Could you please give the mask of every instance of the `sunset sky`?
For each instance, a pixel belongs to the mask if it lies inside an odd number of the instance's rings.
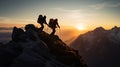
[[[96,27],[103,26],[105,28],[110,28],[116,25],[116,26],[120,26],[120,0],[1,0],[0,3],[0,26],[4,26],[6,23],[8,27],[9,26],[13,24],[24,24],[31,23],[35,24],[39,14],[42,14],[47,16],[47,22],[48,22],[50,18],[58,18],[59,20],[60,25],[67,26],[79,27],[79,25],[85,28],[86,29],[94,29]]]
[[[0,0],[0,36],[1,34],[0,38],[2,38],[1,40],[5,40],[3,38],[6,38],[4,33],[4,36],[3,33],[3,32],[7,32],[11,31],[12,28],[6,28],[9,27],[14,27],[12,26],[22,27],[26,24],[27,24],[31,23],[36,25],[36,26],[40,27],[41,26],[37,23],[36,22],[39,14],[46,15],[47,17],[47,22],[48,22],[50,18],[58,18],[59,23],[61,27],[61,31],[59,30],[57,30],[58,35],[61,37],[63,37],[63,39],[69,41],[69,39],[73,39],[74,36],[81,34],[89,30],[92,30],[96,28],[101,26],[105,28],[105,29],[109,29],[115,26],[120,26],[120,0]],[[7,37],[8,38],[11,36]],[[47,29],[46,27],[45,29]]]

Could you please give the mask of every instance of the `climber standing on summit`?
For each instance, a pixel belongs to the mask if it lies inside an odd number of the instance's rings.
[[[58,23],[58,19],[53,20],[55,19],[50,19],[48,27],[49,26],[52,30],[51,35],[54,35],[56,31],[55,29],[58,27],[60,28],[59,24]]]
[[[41,32],[43,30],[44,26],[43,24],[47,24],[46,20],[46,16],[43,17],[42,15],[39,15],[37,22],[41,25],[40,30]]]

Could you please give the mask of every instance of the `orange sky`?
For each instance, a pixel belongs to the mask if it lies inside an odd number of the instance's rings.
[[[32,0],[28,1],[24,0],[20,0],[19,2],[15,0],[11,1],[7,0],[4,0],[0,2],[0,10],[1,8],[0,15],[0,27],[2,26],[6,26],[4,25],[5,23],[7,27],[10,26],[14,26],[14,24],[19,26],[23,26],[18,24],[27,24],[31,23],[33,24],[37,24],[36,21],[39,15],[39,14],[46,15],[47,17],[47,22],[48,22],[50,18],[58,18],[59,23],[63,26],[67,26],[78,27],[78,25],[84,29],[89,30],[93,30],[94,28],[102,26],[103,27],[107,29],[111,28],[115,26],[120,26],[120,1],[118,0],[84,0],[69,0],[69,3],[68,0]],[[17,7],[16,5],[17,3]]]
[[[77,36],[86,32],[88,31],[86,30],[80,30],[75,27],[69,26],[61,26],[61,27],[59,30],[57,27],[56,31],[57,29],[56,33],[64,42],[68,44],[74,40]],[[0,24],[1,28],[2,27],[12,28],[10,27],[14,28],[12,27],[16,26],[20,28],[25,27],[26,24]],[[44,31],[48,32],[49,34],[52,30],[50,28],[45,25]],[[1,30],[1,32],[12,32],[12,30]],[[36,27],[40,27],[40,25],[36,23],[35,24]]]

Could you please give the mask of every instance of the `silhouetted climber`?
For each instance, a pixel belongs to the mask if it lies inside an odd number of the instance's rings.
[[[55,29],[58,27],[60,28],[59,24],[58,23],[58,19],[53,20],[55,19],[50,19],[49,24],[49,26],[52,30],[51,35],[54,35],[56,31]]]
[[[41,25],[40,30],[42,31],[44,27],[43,23],[46,24],[47,24],[46,20],[46,16],[43,17],[42,15],[39,15],[37,22]]]

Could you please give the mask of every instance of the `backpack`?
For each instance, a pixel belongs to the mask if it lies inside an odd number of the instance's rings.
[[[40,23],[44,20],[43,19],[42,15],[40,15],[37,21],[39,23]]]
[[[52,20],[51,18],[49,21],[49,27],[52,27],[54,22],[53,18]]]

